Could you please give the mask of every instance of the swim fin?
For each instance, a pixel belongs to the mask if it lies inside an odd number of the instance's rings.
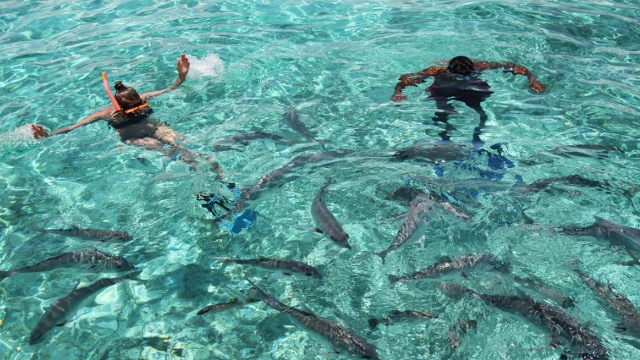
[[[249,227],[254,223],[257,218],[258,212],[248,209],[241,213],[232,215],[233,221],[225,220],[221,221],[221,225],[228,229],[231,232],[232,236],[236,236],[243,230]]]

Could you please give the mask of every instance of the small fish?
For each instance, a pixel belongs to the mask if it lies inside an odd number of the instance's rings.
[[[475,267],[477,264],[486,262],[498,267],[499,268],[505,268],[504,264],[494,260],[494,256],[490,254],[482,254],[476,255],[468,254],[464,254],[452,260],[446,257],[438,261],[434,264],[413,274],[404,276],[388,275],[390,282],[402,282],[410,280],[416,280],[426,278],[435,278],[444,273],[456,270],[461,270]]]
[[[278,135],[269,133],[261,132],[249,132],[251,133],[246,133],[234,135],[226,139],[217,142],[213,147],[215,151],[220,151],[232,149],[234,144],[239,143],[244,146],[248,145],[250,140],[266,139],[270,139],[275,141],[288,142],[292,142],[292,140]]]
[[[316,142],[320,144],[323,149],[324,147],[324,143],[314,138],[302,121],[300,119],[299,115],[295,109],[291,108],[285,109],[284,118],[291,128],[302,135],[302,136],[311,141]]]
[[[230,302],[224,303],[213,304],[200,309],[197,313],[197,315],[202,315],[209,312],[213,313],[223,311],[231,308],[243,306],[246,304],[253,303],[261,300],[255,299],[249,298],[244,301],[240,301],[234,298],[229,301]]]
[[[78,252],[69,252],[60,254],[42,261],[34,265],[7,271],[0,271],[0,280],[21,273],[44,272],[63,267],[70,267],[78,265],[88,265],[91,271],[98,272],[105,270],[126,271],[134,269],[134,266],[128,262],[125,258],[96,250],[87,250]]]
[[[576,269],[575,272],[585,283],[601,300],[605,307],[613,311],[621,320],[616,327],[616,331],[626,332],[635,337],[640,339],[640,315],[635,307],[628,298],[621,294],[613,291],[611,286],[598,281],[590,277]]]
[[[414,198],[401,226],[392,244],[385,250],[375,254],[380,256],[383,262],[388,254],[399,247],[407,241],[418,238],[423,235],[423,231],[428,215],[433,209],[434,200],[432,196],[426,193],[421,193]]]
[[[224,262],[230,262],[240,264],[253,265],[269,269],[283,270],[286,274],[297,273],[301,273],[307,276],[312,276],[322,278],[322,276],[316,268],[300,261],[281,259],[267,258],[262,257],[254,259],[241,259],[221,258],[220,260]]]
[[[342,226],[335,217],[329,210],[323,198],[323,195],[330,183],[328,181],[321,189],[315,198],[312,203],[311,210],[312,216],[316,226],[316,231],[322,233],[339,245],[348,249],[351,249],[351,245],[348,243],[349,235],[343,230]]]
[[[388,318],[373,319],[369,319],[368,323],[372,330],[376,328],[378,324],[383,324],[387,325],[391,323],[399,320],[412,319],[427,319],[438,318],[438,315],[434,314],[428,310],[417,311],[411,310],[397,311],[399,310],[394,310],[389,313]]]
[[[454,283],[441,284],[437,286],[447,296],[454,299],[460,299],[465,293],[484,302],[488,305],[523,317],[535,324],[549,331],[554,338],[551,345],[556,345],[561,341],[567,342],[581,359],[608,359],[607,350],[598,337],[570,315],[561,309],[536,301],[530,297],[508,296],[483,294]]]
[[[574,235],[590,236],[608,241],[613,245],[621,245],[629,250],[640,251],[640,229],[629,227],[614,223],[596,216],[595,217],[595,223],[586,227],[561,227],[561,232],[565,234]]]
[[[88,240],[109,241],[113,240],[118,241],[128,241],[133,238],[125,231],[116,231],[100,229],[83,229],[73,225],[70,229],[46,229],[36,228],[36,230],[45,233],[59,234],[64,236],[75,237]]]
[[[351,332],[343,326],[337,323],[321,317],[309,312],[285,305],[272,296],[266,293],[251,281],[247,280],[260,292],[262,301],[272,308],[288,315],[298,324],[302,327],[319,335],[330,343],[336,352],[340,352],[340,350],[345,350],[354,355],[357,355],[363,358],[376,360],[380,359],[375,346],[367,342],[363,337]]]
[[[437,143],[433,144],[424,142],[415,145],[403,148],[397,150],[392,157],[393,160],[398,161],[402,161],[412,159],[425,159],[434,162],[443,162],[457,160],[471,154],[471,149],[465,146],[450,142]],[[433,145],[429,147],[424,147],[427,145]]]
[[[43,335],[56,326],[61,326],[69,321],[69,317],[77,311],[85,301],[101,290],[131,277],[133,274],[127,274],[129,275],[117,278],[103,278],[85,287],[82,287],[74,290],[64,297],[55,300],[44,314],[35,327],[30,336],[29,344],[32,345],[40,341]]]

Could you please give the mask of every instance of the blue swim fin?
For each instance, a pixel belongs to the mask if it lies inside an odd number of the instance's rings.
[[[233,221],[225,220],[221,221],[221,225],[228,229],[231,232],[232,236],[236,236],[243,230],[249,227],[254,223],[257,218],[258,212],[248,209],[241,213],[232,215]]]

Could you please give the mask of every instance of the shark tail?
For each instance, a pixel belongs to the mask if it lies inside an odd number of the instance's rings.
[[[386,257],[388,253],[389,252],[383,251],[375,254],[380,257],[382,261],[382,264],[385,264]]]
[[[372,330],[375,330],[379,322],[378,319],[369,319],[368,322],[369,325]]]
[[[633,260],[625,262],[620,263],[620,264],[628,266],[636,265],[640,265],[640,260],[632,253],[630,249],[626,248],[625,248],[628,254]]]
[[[232,258],[224,257],[211,257],[212,260],[218,261],[222,263],[223,265],[229,263],[231,259]]]
[[[389,252],[383,251],[381,252],[367,252],[367,253],[378,256],[381,260],[383,265],[385,264],[385,260],[388,253]]]
[[[32,231],[37,232],[41,234],[56,233],[47,229],[34,226],[29,226],[28,229]]]
[[[7,277],[14,275],[15,274],[11,271],[0,271],[0,281],[1,281]]]
[[[384,251],[382,252],[374,252],[364,251],[369,254],[375,255],[381,258],[382,262],[382,264],[385,264],[385,259],[387,254],[388,253]]]
[[[401,281],[401,277],[396,275],[388,274],[390,275],[387,275],[389,280],[391,283],[395,283]]]
[[[325,145],[331,142],[330,140],[322,140],[314,139],[321,147],[323,151],[326,151],[326,149]]]

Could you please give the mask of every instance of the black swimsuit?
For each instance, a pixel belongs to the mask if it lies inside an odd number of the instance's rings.
[[[153,109],[147,108],[140,111],[138,111],[132,114],[126,115],[118,115],[114,118],[112,120],[109,124],[112,128],[117,129],[122,129],[140,122],[147,118],[149,115],[153,113]]]

